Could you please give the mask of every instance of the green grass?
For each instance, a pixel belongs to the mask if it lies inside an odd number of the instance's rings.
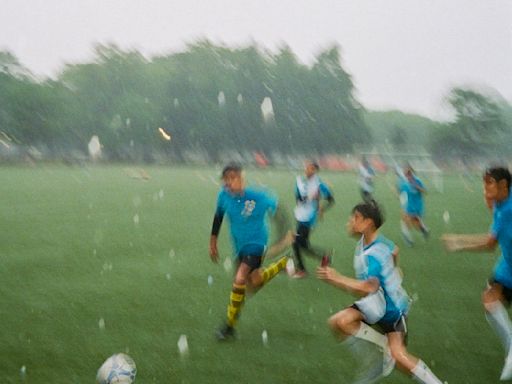
[[[138,364],[137,383],[349,383],[356,373],[356,363],[349,353],[331,337],[325,321],[333,313],[351,304],[354,298],[313,278],[296,281],[280,275],[245,305],[239,328],[240,339],[233,343],[217,344],[212,332],[223,320],[231,282],[231,274],[209,260],[207,249],[217,190],[218,170],[193,168],[147,168],[152,179],[144,181],[128,177],[123,167],[96,167],[84,168],[44,167],[36,168],[0,168],[1,221],[0,232],[0,383],[92,383],[99,366],[111,353],[128,352]],[[497,255],[444,253],[438,238],[444,232],[486,232],[492,218],[484,206],[478,176],[471,182],[474,192],[467,191],[458,176],[445,176],[445,194],[432,191],[426,199],[426,221],[432,229],[432,237],[426,244],[416,233],[417,245],[409,249],[402,243],[398,228],[398,203],[383,178],[377,181],[377,198],[386,207],[387,221],[381,231],[402,247],[401,262],[407,291],[416,298],[409,319],[409,350],[423,359],[441,379],[454,383],[497,383],[503,360],[501,346],[485,320],[479,298]],[[322,172],[323,178],[331,184],[337,203],[312,235],[312,242],[337,249],[333,266],[351,276],[354,241],[346,236],[344,226],[351,207],[359,200],[355,175]],[[294,172],[248,170],[249,181],[264,184],[275,190],[286,207],[292,209]],[[221,233],[220,248],[223,258],[231,255],[226,223]],[[182,334],[187,335],[190,351],[187,357],[180,357],[176,343]],[[410,383],[410,379],[395,371],[384,383]],[[442,212],[450,210],[451,224],[443,223]],[[268,331],[268,345],[262,344],[262,330]],[[26,379],[20,377],[20,367],[26,366]],[[308,258],[309,269],[313,272],[315,262]],[[105,329],[99,329],[99,319],[104,319]],[[214,278],[211,287],[207,282],[209,274]]]

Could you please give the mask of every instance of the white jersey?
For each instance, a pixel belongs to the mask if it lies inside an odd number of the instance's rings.
[[[315,218],[317,213],[320,196],[320,186],[321,182],[318,176],[315,175],[307,179],[297,175],[296,182],[296,190],[301,199],[295,208],[294,213],[296,220],[302,222],[308,222]]]
[[[394,243],[383,236],[378,236],[376,240],[367,246],[364,245],[364,239],[362,236],[356,247],[354,258],[354,266],[356,277],[360,280],[366,280],[370,278],[377,278],[384,293],[386,304],[385,314],[382,319],[384,321],[394,321],[403,315],[407,313],[409,305],[409,299],[406,292],[402,287],[402,279],[394,263],[392,252],[395,246]]]
[[[373,192],[373,179],[375,175],[373,171],[373,169],[365,167],[362,163],[359,166],[359,184],[362,190],[370,193]]]

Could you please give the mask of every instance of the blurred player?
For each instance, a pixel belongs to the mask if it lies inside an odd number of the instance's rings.
[[[349,346],[357,351],[357,346],[362,340],[377,345],[383,352],[382,358],[376,368],[369,370],[360,383],[369,383],[390,374],[395,363],[402,371],[410,375],[420,383],[442,383],[422,361],[407,352],[405,344],[407,334],[406,317],[409,307],[409,299],[401,284],[402,278],[395,265],[393,253],[395,246],[391,241],[379,234],[378,230],[384,220],[377,204],[373,201],[359,204],[355,206],[347,224],[348,233],[359,238],[354,257],[355,279],[341,274],[329,267],[319,267],[316,274],[319,278],[360,298],[351,306],[333,315],[329,320],[330,328]],[[382,330],[384,335],[369,326],[375,324]]]
[[[399,175],[400,178],[398,186],[402,205],[406,208],[402,212],[402,219],[401,228],[402,234],[407,244],[412,246],[414,242],[409,229],[414,228],[422,233],[425,239],[427,239],[429,235],[429,231],[423,221],[424,207],[424,201],[423,196],[427,191],[423,183],[415,174],[411,166],[407,166],[402,177]]]
[[[359,165],[359,181],[360,191],[363,201],[367,202],[373,199],[372,195],[374,188],[373,186],[374,184],[375,171],[366,158],[367,157],[363,157],[361,162]]]
[[[486,170],[483,177],[485,204],[493,203],[493,222],[489,234],[467,235],[444,235],[443,240],[447,249],[451,251],[469,250],[474,251],[493,251],[499,243],[501,250],[501,255],[495,266],[493,275],[488,282],[488,285],[482,296],[486,318],[501,340],[507,354],[500,380],[512,380],[512,323],[504,305],[510,305],[512,298],[512,200],[510,196],[511,175],[508,169],[503,167],[494,167]]]
[[[309,237],[311,231],[319,218],[321,219],[325,210],[331,207],[334,203],[334,199],[330,190],[324,182],[318,176],[319,167],[317,163],[312,161],[306,161],[304,169],[305,177],[297,176],[295,188],[296,206],[294,212],[297,223],[295,240],[293,244],[294,255],[296,262],[296,271],[293,277],[298,278],[305,278],[307,274],[302,254],[302,251],[313,257],[320,259],[324,256],[329,258],[331,253],[310,244]],[[325,199],[327,203],[321,205],[321,199]]]
[[[271,251],[276,254],[290,245],[293,240],[293,236],[287,224],[286,215],[279,206],[276,198],[267,191],[246,187],[241,166],[234,164],[228,164],[222,172],[223,187],[218,195],[217,205],[212,227],[209,248],[209,253],[213,262],[217,263],[219,259],[217,241],[224,215],[228,217],[230,224],[231,235],[236,258],[236,270],[227,311],[227,318],[225,323],[218,331],[216,335],[219,340],[225,340],[231,338],[236,334],[234,328],[238,319],[247,293],[256,291],[268,282],[286,267],[287,257],[282,257],[265,268],[261,268],[263,257]],[[266,252],[269,233],[267,222],[267,216],[271,216],[275,221],[280,241]]]

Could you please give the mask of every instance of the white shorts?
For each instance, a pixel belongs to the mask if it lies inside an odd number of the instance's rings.
[[[354,303],[358,310],[361,312],[366,323],[370,324],[374,324],[378,322],[384,315],[386,311],[386,303],[383,290],[380,288],[375,292],[370,294],[362,298]]]

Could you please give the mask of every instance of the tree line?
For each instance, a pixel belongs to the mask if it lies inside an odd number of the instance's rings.
[[[136,50],[123,50],[115,45],[96,45],[91,62],[66,65],[55,78],[36,79],[10,52],[0,52],[0,145],[0,149],[8,147],[29,148],[55,156],[87,153],[87,144],[93,135],[99,136],[105,158],[116,161],[154,161],[160,159],[184,160],[189,153],[202,153],[209,161],[217,161],[227,152],[247,153],[260,152],[270,157],[292,154],[345,154],[363,148],[367,150],[385,141],[398,150],[421,139],[421,145],[439,155],[462,156],[469,153],[482,154],[500,147],[505,150],[510,143],[511,107],[506,101],[463,88],[454,88],[446,98],[454,113],[453,122],[441,123],[418,116],[405,116],[399,112],[377,113],[365,109],[355,96],[355,88],[350,74],[343,68],[339,46],[332,46],[320,52],[311,65],[302,64],[289,47],[283,46],[273,54],[253,44],[235,49],[201,40],[187,46],[184,51],[147,58]],[[163,139],[159,128],[170,135],[171,141]]]

